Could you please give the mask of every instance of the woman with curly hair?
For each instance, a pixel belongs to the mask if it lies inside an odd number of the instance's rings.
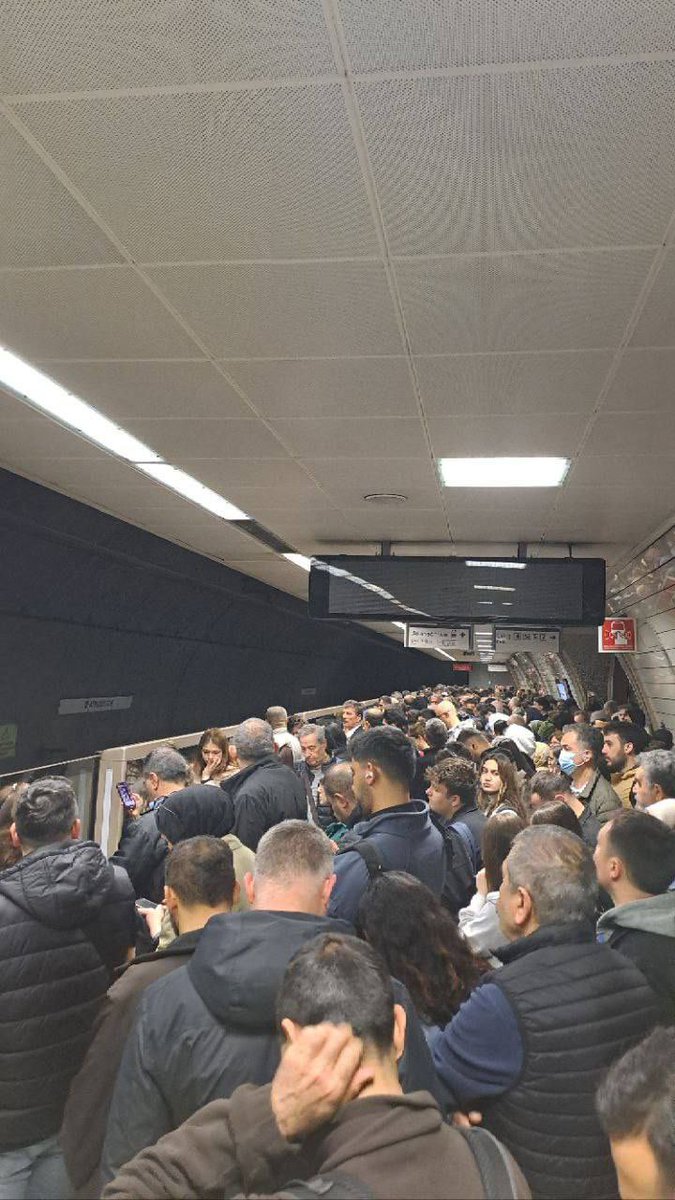
[[[457,927],[448,911],[428,888],[412,876],[404,872],[390,871],[381,874],[374,879],[361,900],[357,921],[358,932],[383,958],[391,974],[406,985],[421,1020],[426,1024],[444,1026],[455,1014],[488,967],[486,961],[477,957],[459,934]]]

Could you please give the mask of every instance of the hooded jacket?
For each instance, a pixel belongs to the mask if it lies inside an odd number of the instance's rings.
[[[376,850],[383,869],[408,872],[431,889],[437,896],[441,896],[445,879],[445,849],[442,835],[432,822],[427,804],[419,800],[412,800],[406,804],[381,811],[369,820],[356,823],[354,830],[361,840],[370,842]],[[329,915],[355,924],[360,899],[368,886],[370,877],[364,860],[357,851],[346,851],[335,857],[336,881],[329,904]]]
[[[136,957],[123,970],[121,975],[110,988],[97,1016],[90,1045],[85,1060],[70,1089],[59,1138],[71,1183],[77,1195],[87,1200],[100,1194],[99,1165],[105,1137],[110,1102],[126,1039],[133,1022],[141,996],[148,986],[189,962],[202,932],[200,928],[179,936],[165,949],[155,953]]]
[[[423,1197],[427,1200],[480,1200],[485,1194],[473,1155],[460,1132],[443,1121],[437,1105],[429,1094],[371,1096],[348,1104],[300,1145],[285,1141],[277,1127],[270,1099],[270,1089],[244,1086],[228,1100],[210,1103],[181,1127],[126,1165],[105,1192],[105,1200],[202,1200],[221,1196],[273,1194],[289,1180],[337,1171],[368,1186],[374,1196],[394,1200]],[[517,1197],[528,1198],[530,1194],[520,1170],[511,1160],[511,1171]]]
[[[70,840],[38,849],[0,875],[0,1153],[40,1141],[57,1133],[69,1087],[84,1058],[95,1017],[109,983],[111,967],[120,963],[134,940],[134,893],[124,872],[110,866],[96,843]]]
[[[261,759],[221,782],[220,787],[234,803],[234,824],[232,831],[246,846],[255,851],[261,838],[266,831],[285,819],[307,819],[307,800],[304,786],[297,773],[272,754]]]
[[[244,1082],[264,1084],[272,1079],[280,1058],[276,1023],[276,997],[288,962],[306,942],[326,931],[352,933],[345,923],[306,914],[259,910],[213,917],[205,928],[190,963],[149,987],[140,1001],[136,1023],[127,1041],[113,1095],[102,1162],[102,1179],[104,1184],[134,1155],[179,1125],[212,1099],[227,1098]],[[405,987],[395,984],[396,1000],[405,1006],[409,1023],[401,1066],[402,1077],[410,1090],[435,1088],[435,1076],[425,1038]]]
[[[602,914],[598,922],[598,938],[631,960],[639,969],[663,1004],[663,1019],[669,1023],[675,1022],[675,890],[662,894],[617,906]]]
[[[167,842],[161,837],[156,820],[156,813],[160,805],[171,797],[162,798],[153,810],[147,812],[137,819],[126,820],[118,848],[111,859],[112,863],[125,869],[131,881],[137,899],[144,898],[159,904],[163,898],[165,862],[168,851]]]

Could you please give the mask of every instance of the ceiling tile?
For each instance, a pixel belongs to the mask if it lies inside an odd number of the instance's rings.
[[[139,261],[304,257],[376,253],[376,236],[339,83],[325,88],[266,89],[219,94],[84,99],[21,106],[21,118]]]
[[[304,488],[295,484],[287,487],[275,484],[270,480],[268,486],[255,487],[240,487],[232,483],[227,476],[229,469],[228,463],[228,471],[221,476],[229,500],[245,510],[248,514],[263,523],[272,522],[272,515],[301,513],[309,509],[321,511],[334,511],[336,505],[306,476]],[[273,476],[276,472],[277,461],[266,463],[268,476]],[[192,464],[198,466],[201,476],[203,464]]]
[[[567,480],[565,490],[572,490],[580,486],[590,486],[600,484],[608,486],[620,486],[629,492],[634,483],[666,490],[666,495],[670,495],[672,504],[673,474],[673,457],[671,452],[645,455],[628,452],[620,454],[603,454],[584,452],[578,460],[574,462]],[[628,444],[624,448],[629,451]],[[645,535],[650,531],[646,528]]]
[[[426,413],[432,417],[459,414],[474,415],[509,413],[520,415],[565,412],[587,412],[592,408],[612,360],[612,354],[601,350],[571,353],[466,355],[416,358],[416,366]]]
[[[670,250],[665,257],[664,262],[650,291],[640,319],[632,338],[632,346],[675,346],[675,250]]]
[[[447,523],[440,507],[426,509],[401,507],[387,508],[374,505],[343,509],[346,518],[358,529],[362,536],[377,541],[384,540],[449,541]]]
[[[233,560],[228,565],[273,587],[291,593],[306,601],[308,594],[309,573],[279,557],[269,559],[257,561]]]
[[[217,421],[185,418],[166,420],[127,420],[124,427],[154,449],[168,461],[184,465],[192,460],[206,458],[226,461],[232,458],[247,459],[253,455],[264,459],[284,458],[288,455],[278,441],[260,421],[255,419]]]
[[[188,411],[193,419],[251,419],[254,413],[209,361],[113,362],[62,363],[46,361],[39,365],[44,372],[116,421],[125,422],[130,418],[182,419]]]
[[[439,485],[436,480],[431,466],[417,459],[347,458],[307,459],[303,459],[319,483],[329,495],[334,497],[341,507],[348,504],[354,506],[360,503],[364,495],[377,492],[404,493],[411,504],[417,507],[431,507],[439,502]]]
[[[578,442],[583,423],[578,414],[554,413],[503,414],[479,417],[469,417],[463,414],[449,417],[431,418],[428,423],[435,456],[493,456],[570,455]]]
[[[278,536],[296,546],[302,543],[321,541],[348,541],[359,535],[357,523],[335,508],[315,507],[308,505],[303,510],[265,509],[258,508],[250,514]]]
[[[549,540],[574,541],[635,541],[669,517],[672,510],[672,497],[661,491],[645,488],[639,490],[602,487],[577,488],[562,496],[556,512],[546,524],[546,535]]]
[[[53,0],[48,4],[18,4],[13,0],[2,0],[3,55],[0,88],[7,92],[25,92],[157,86],[317,74],[336,70],[320,5],[313,0],[245,0],[214,4],[212,0],[156,0],[141,7],[131,0]]]
[[[623,356],[604,404],[604,410],[615,412],[671,412],[675,406],[675,349],[628,349]]]
[[[50,358],[133,358],[138,357],[183,358],[195,353],[194,344],[130,267],[113,267],[95,269],[0,273],[0,325],[6,345],[32,360]]]
[[[0,421],[0,454],[5,462],[10,463],[14,458],[18,462],[26,460],[53,459],[57,457],[80,459],[98,459],[100,454],[98,447],[64,428],[48,418],[30,415],[27,419],[10,421],[4,420]]]
[[[224,367],[262,414],[273,420],[280,418],[348,418],[365,415],[411,417],[418,414],[407,361],[404,357],[394,358],[377,358],[316,360],[276,360],[253,362],[225,362]]]
[[[294,454],[313,459],[343,457],[359,457],[368,458],[373,454],[390,458],[407,458],[416,457],[428,460],[428,451],[419,419],[391,419],[362,417],[349,420],[328,419],[316,420],[274,420],[273,426]]]
[[[394,254],[423,254],[661,242],[675,202],[675,142],[670,135],[671,114],[675,106],[675,63],[636,64],[488,75],[390,81],[358,85],[358,97],[390,247]]]
[[[247,459],[230,459],[224,467],[218,459],[196,458],[189,461],[189,471],[206,485],[217,490],[224,488],[229,499],[239,502],[234,495],[242,495],[244,489],[248,492],[252,489],[278,487],[280,496],[288,491],[303,493],[311,481],[302,467],[291,459],[270,459],[252,456]]]
[[[0,267],[25,267],[119,262],[121,257],[109,240],[90,219],[38,156],[9,124],[0,118]]]
[[[603,455],[621,454],[628,446],[634,454],[658,454],[668,443],[675,449],[675,405],[667,412],[661,413],[653,420],[646,420],[644,414],[622,413],[620,417],[610,412],[601,413],[594,425],[584,446],[584,454]],[[675,477],[675,452],[673,458],[673,468]]]
[[[640,249],[585,253],[528,254],[493,257],[462,257],[417,262],[400,260],[395,264],[414,353],[507,350],[585,349],[617,346],[652,261],[653,251]]]
[[[537,542],[543,534],[544,524],[542,516],[534,508],[528,513],[510,513],[507,507],[495,504],[491,514],[469,512],[449,517],[454,539],[459,542],[475,543],[485,541],[501,543],[506,542]]]
[[[258,264],[219,266],[188,266],[155,268],[150,272],[184,317],[217,357],[265,357],[346,356],[364,354],[400,354],[401,342],[382,265],[369,262],[332,262],[297,264]]]
[[[633,0],[600,0],[580,6],[577,0],[557,0],[554,6],[531,0],[443,0],[421,0],[393,7],[390,0],[339,0],[353,69],[357,71],[419,69],[494,63],[521,62],[675,49],[672,15],[668,5],[652,0],[636,7]]]

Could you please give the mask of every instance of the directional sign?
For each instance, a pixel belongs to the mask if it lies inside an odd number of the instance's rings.
[[[471,647],[471,631],[469,627],[435,627],[412,625],[406,625],[406,646],[409,648],[469,651]]]
[[[495,644],[496,651],[501,654],[511,654],[521,652],[534,652],[559,653],[559,631],[555,630],[527,629],[497,629]]]

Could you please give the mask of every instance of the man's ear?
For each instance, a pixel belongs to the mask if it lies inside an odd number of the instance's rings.
[[[18,834],[16,828],[16,824],[12,823],[9,830],[12,846],[16,849],[21,849],[21,842]]]
[[[514,921],[517,926],[522,927],[526,926],[532,914],[533,910],[532,898],[528,891],[524,888],[519,886],[517,889],[517,900],[513,915]]]
[[[400,1004],[394,1004],[394,1020],[393,1043],[397,1062],[402,1057],[405,1047],[405,1041],[407,1022],[407,1017],[405,1009]]]
[[[617,857],[612,856],[608,860],[608,871],[611,882],[614,882],[621,878],[624,873],[622,861]]]
[[[169,886],[165,884],[164,891],[164,904],[171,914],[175,915],[178,907],[178,899],[174,890]]]
[[[78,817],[74,822],[72,826],[70,831],[70,835],[71,839],[75,840],[79,840],[81,833],[81,821]]]
[[[333,874],[327,878],[322,887],[322,900],[325,907],[327,909],[329,900],[336,881],[336,874]]]
[[[255,900],[255,887],[253,874],[251,872],[247,872],[244,877],[244,883],[247,899],[250,907],[253,908]]]
[[[632,742],[624,742],[624,753],[629,757],[635,755],[635,748]]]
[[[284,1018],[281,1022],[281,1030],[286,1043],[291,1044],[296,1041],[302,1031],[302,1027],[288,1018]]]

